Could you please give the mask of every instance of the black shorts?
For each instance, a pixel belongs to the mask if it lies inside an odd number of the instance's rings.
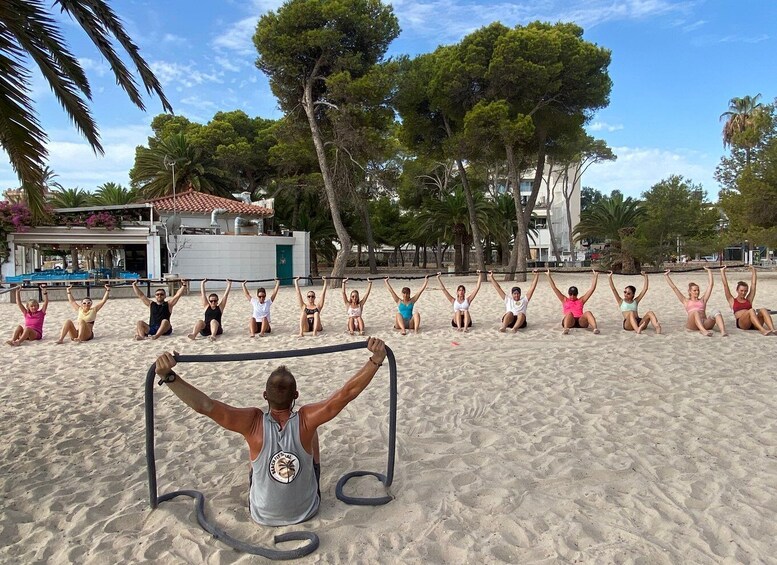
[[[640,325],[643,318],[637,316],[636,319],[637,324],[638,326]],[[627,319],[624,318],[622,325],[624,330],[628,329],[627,328],[626,325]]]
[[[522,329],[527,327],[527,320],[525,316],[525,314],[523,320],[523,321],[519,327],[515,328],[515,326],[518,320],[517,316],[514,316],[513,321],[512,323],[505,326],[512,329]]]
[[[573,317],[574,321],[574,324],[569,328],[581,328],[579,321],[581,319],[578,317]],[[562,328],[564,324],[562,319]]]
[[[207,325],[200,331],[200,335],[205,336],[210,336],[211,334],[211,330],[209,325]],[[223,329],[220,324],[219,326],[216,335],[220,335],[223,333]]]

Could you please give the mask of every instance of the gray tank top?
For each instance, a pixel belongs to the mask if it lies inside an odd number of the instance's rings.
[[[320,501],[318,493],[318,487],[313,465],[313,456],[305,451],[300,440],[300,419],[295,411],[281,431],[279,424],[266,412],[263,417],[263,447],[256,459],[251,462],[252,470],[252,482],[249,495],[251,518],[259,524],[277,526],[300,523],[309,519],[317,513]]]

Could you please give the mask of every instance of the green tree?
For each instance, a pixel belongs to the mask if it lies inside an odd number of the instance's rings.
[[[112,206],[132,204],[138,201],[137,192],[133,189],[129,189],[119,184],[112,182],[108,182],[98,187],[92,198],[94,204],[105,206]]]
[[[165,111],[173,111],[159,83],[106,0],[56,0],[50,8],[40,1],[20,0],[5,0],[0,7],[0,90],[0,142],[20,180],[35,221],[40,221],[45,215],[44,188],[43,184],[47,137],[36,116],[34,102],[31,98],[32,74],[27,65],[28,60],[36,65],[57,99],[77,129],[87,140],[96,153],[103,153],[97,128],[88,106],[92,91],[81,63],[70,51],[61,31],[61,25],[49,11],[57,5],[83,29],[109,64],[118,84],[138,108],[145,109],[135,78],[114,48],[114,40],[126,52],[147,92],[159,96]]]
[[[757,134],[755,126],[759,120],[758,119],[765,109],[763,104],[759,101],[761,93],[754,96],[734,97],[729,102],[729,109],[720,116],[720,120],[725,121],[722,134],[724,147],[728,147],[734,144],[741,146],[745,149],[746,163],[750,164],[750,152],[757,141]]]
[[[202,151],[191,144],[184,133],[172,135],[149,148],[140,146],[136,148],[135,164],[130,173],[131,184],[143,198],[150,199],[165,196],[191,188],[197,191],[230,198],[231,194],[228,180],[224,178],[223,173],[215,165],[212,159],[204,155]]]
[[[50,202],[51,206],[57,209],[62,208],[71,208],[86,207],[93,204],[92,195],[86,191],[80,188],[65,188],[61,187],[52,191]]]
[[[258,52],[257,67],[268,75],[271,87],[284,111],[291,115],[301,108],[307,121],[321,172],[328,205],[340,245],[332,272],[334,279],[343,276],[351,246],[351,238],[342,220],[334,178],[333,156],[326,143],[334,141],[333,120],[341,118],[338,114],[353,111],[370,113],[370,102],[383,97],[379,94],[380,77],[373,81],[370,75],[376,72],[376,66],[382,61],[389,44],[399,34],[399,26],[391,8],[375,0],[290,0],[275,12],[264,14],[258,24],[254,39]],[[359,92],[366,103],[353,102]]]
[[[583,187],[581,190],[581,212],[588,210],[591,206],[603,198],[604,198],[604,194],[594,188],[590,187]]]
[[[678,241],[682,252],[690,254],[711,250],[714,244],[719,213],[715,207],[707,201],[706,194],[701,185],[695,184],[679,175],[673,175],[659,182],[642,194],[645,219],[639,227],[638,234],[649,258],[656,263],[663,261],[677,251]]]
[[[609,242],[610,246],[605,256],[605,264],[614,270],[619,270],[625,273],[633,273],[637,272],[634,235],[638,225],[645,213],[639,202],[630,197],[625,199],[620,193],[613,196],[603,198],[581,214],[581,218],[574,230],[576,240],[592,238],[600,238]]]

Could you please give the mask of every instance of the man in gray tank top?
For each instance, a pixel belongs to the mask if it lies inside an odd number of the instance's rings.
[[[285,366],[278,367],[269,375],[263,395],[270,407],[265,413],[260,408],[237,408],[213,399],[185,381],[171,369],[177,364],[172,353],[164,353],[156,360],[156,372],[176,396],[197,412],[208,416],[225,429],[242,434],[248,444],[251,467],[249,506],[252,519],[263,525],[278,526],[298,523],[308,520],[317,513],[320,501],[317,478],[318,474],[319,450],[317,428],[335,417],[368,386],[386,356],[385,343],[377,338],[368,338],[367,348],[372,354],[362,367],[337,391],[324,401],[304,405],[296,412],[292,410],[298,393],[294,376]]]

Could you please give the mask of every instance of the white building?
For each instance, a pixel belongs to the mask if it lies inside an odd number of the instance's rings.
[[[9,236],[11,259],[2,266],[3,279],[31,274],[42,266],[42,249],[75,249],[77,255],[99,255],[99,274],[116,278],[134,273],[143,278],[158,279],[169,272],[183,278],[199,278],[245,280],[269,280],[280,277],[282,284],[291,284],[294,276],[308,277],[310,273],[310,242],[308,232],[277,234],[268,233],[267,225],[275,213],[271,208],[201,193],[190,190],[183,193],[129,206],[108,206],[56,210],[61,213],[86,215],[102,211],[121,212],[133,217],[132,221],[115,229],[58,226],[43,226]]]

